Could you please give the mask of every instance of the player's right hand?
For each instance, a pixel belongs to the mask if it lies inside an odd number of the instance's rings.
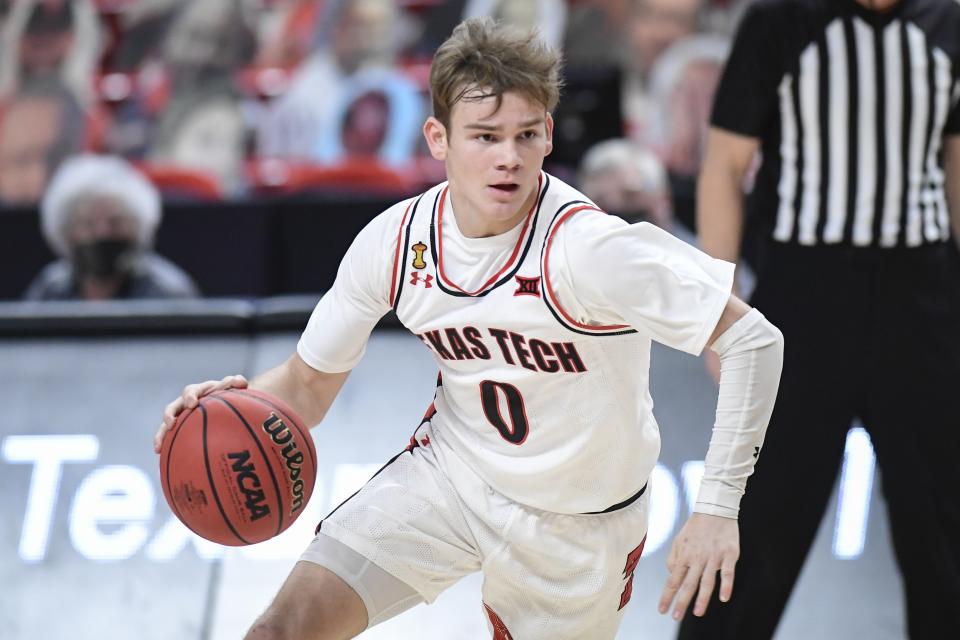
[[[230,375],[218,381],[211,380],[200,383],[188,385],[184,388],[180,396],[168,404],[164,409],[162,422],[154,437],[153,445],[155,453],[160,453],[162,442],[167,432],[171,429],[180,413],[185,410],[191,410],[197,406],[200,398],[217,391],[232,388],[247,388],[248,382],[243,375]]]

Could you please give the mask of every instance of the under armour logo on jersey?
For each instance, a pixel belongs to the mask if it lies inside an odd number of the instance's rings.
[[[753,454],[754,459],[755,458],[758,458],[760,450],[760,448],[759,446],[755,446],[754,448],[755,450]]]
[[[518,284],[518,289],[514,292],[514,296],[527,295],[531,295],[536,297],[540,297],[540,278],[530,278],[519,276],[514,276]]]
[[[432,280],[435,278],[431,275],[427,274],[421,278],[420,273],[418,272],[412,272],[411,277],[410,284],[415,286],[422,282],[424,283],[425,288],[432,288]]]
[[[423,269],[426,267],[426,263],[424,259],[424,253],[428,248],[423,242],[418,242],[412,246],[411,249],[415,254],[412,266],[416,269]]]

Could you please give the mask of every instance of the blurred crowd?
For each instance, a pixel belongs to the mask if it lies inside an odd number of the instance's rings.
[[[711,102],[743,0],[0,0],[0,207],[36,207],[60,169],[74,156],[98,154],[130,165],[147,178],[165,202],[178,199],[224,200],[325,190],[408,193],[443,179],[443,166],[430,158],[419,130],[430,106],[427,82],[431,55],[461,19],[483,14],[524,26],[537,26],[547,41],[564,52],[567,84],[556,118],[556,148],[545,169],[576,185],[610,212],[674,229],[676,220],[692,230],[695,180],[700,164]]]
[[[699,160],[709,104],[737,8],[699,0],[0,0],[0,204],[15,205],[37,203],[58,165],[71,155],[86,152],[116,155],[130,161],[154,181],[165,197],[236,198],[261,192],[292,191],[331,184],[401,190],[442,179],[442,169],[429,159],[419,130],[429,106],[426,83],[431,53],[460,19],[482,13],[523,25],[537,25],[547,40],[564,51],[573,92],[593,91],[601,99],[587,108],[590,118],[576,119],[577,104],[571,104],[557,130],[576,151],[609,135],[611,118],[620,124],[615,131],[638,147],[652,150],[664,165],[681,202],[688,197]],[[576,174],[575,156],[560,153],[554,170],[569,178]],[[602,117],[608,126],[599,136],[589,119]],[[597,78],[595,88],[582,78]]]

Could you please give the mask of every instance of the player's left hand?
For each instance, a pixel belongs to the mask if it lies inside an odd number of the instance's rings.
[[[666,564],[670,573],[657,608],[661,614],[666,613],[675,599],[673,617],[676,621],[682,618],[695,594],[697,594],[693,614],[701,617],[706,611],[716,584],[716,577],[719,570],[721,581],[718,598],[726,603],[732,595],[736,562],[739,556],[739,533],[738,522],[733,519],[694,512],[675,538]]]

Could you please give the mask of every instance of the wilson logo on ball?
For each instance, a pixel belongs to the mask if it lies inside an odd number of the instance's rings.
[[[228,453],[227,457],[234,461],[231,470],[236,473],[236,481],[239,488],[245,497],[244,505],[249,513],[252,522],[270,514],[270,506],[264,503],[266,498],[259,478],[255,471],[253,463],[249,461],[251,456],[248,449],[240,452]]]
[[[304,461],[304,455],[299,449],[298,445],[287,425],[275,413],[271,412],[269,418],[262,424],[262,428],[271,438],[278,447],[283,446],[281,453],[285,459],[292,497],[290,512],[291,515],[303,506],[304,490],[304,484],[301,478],[301,467]]]

